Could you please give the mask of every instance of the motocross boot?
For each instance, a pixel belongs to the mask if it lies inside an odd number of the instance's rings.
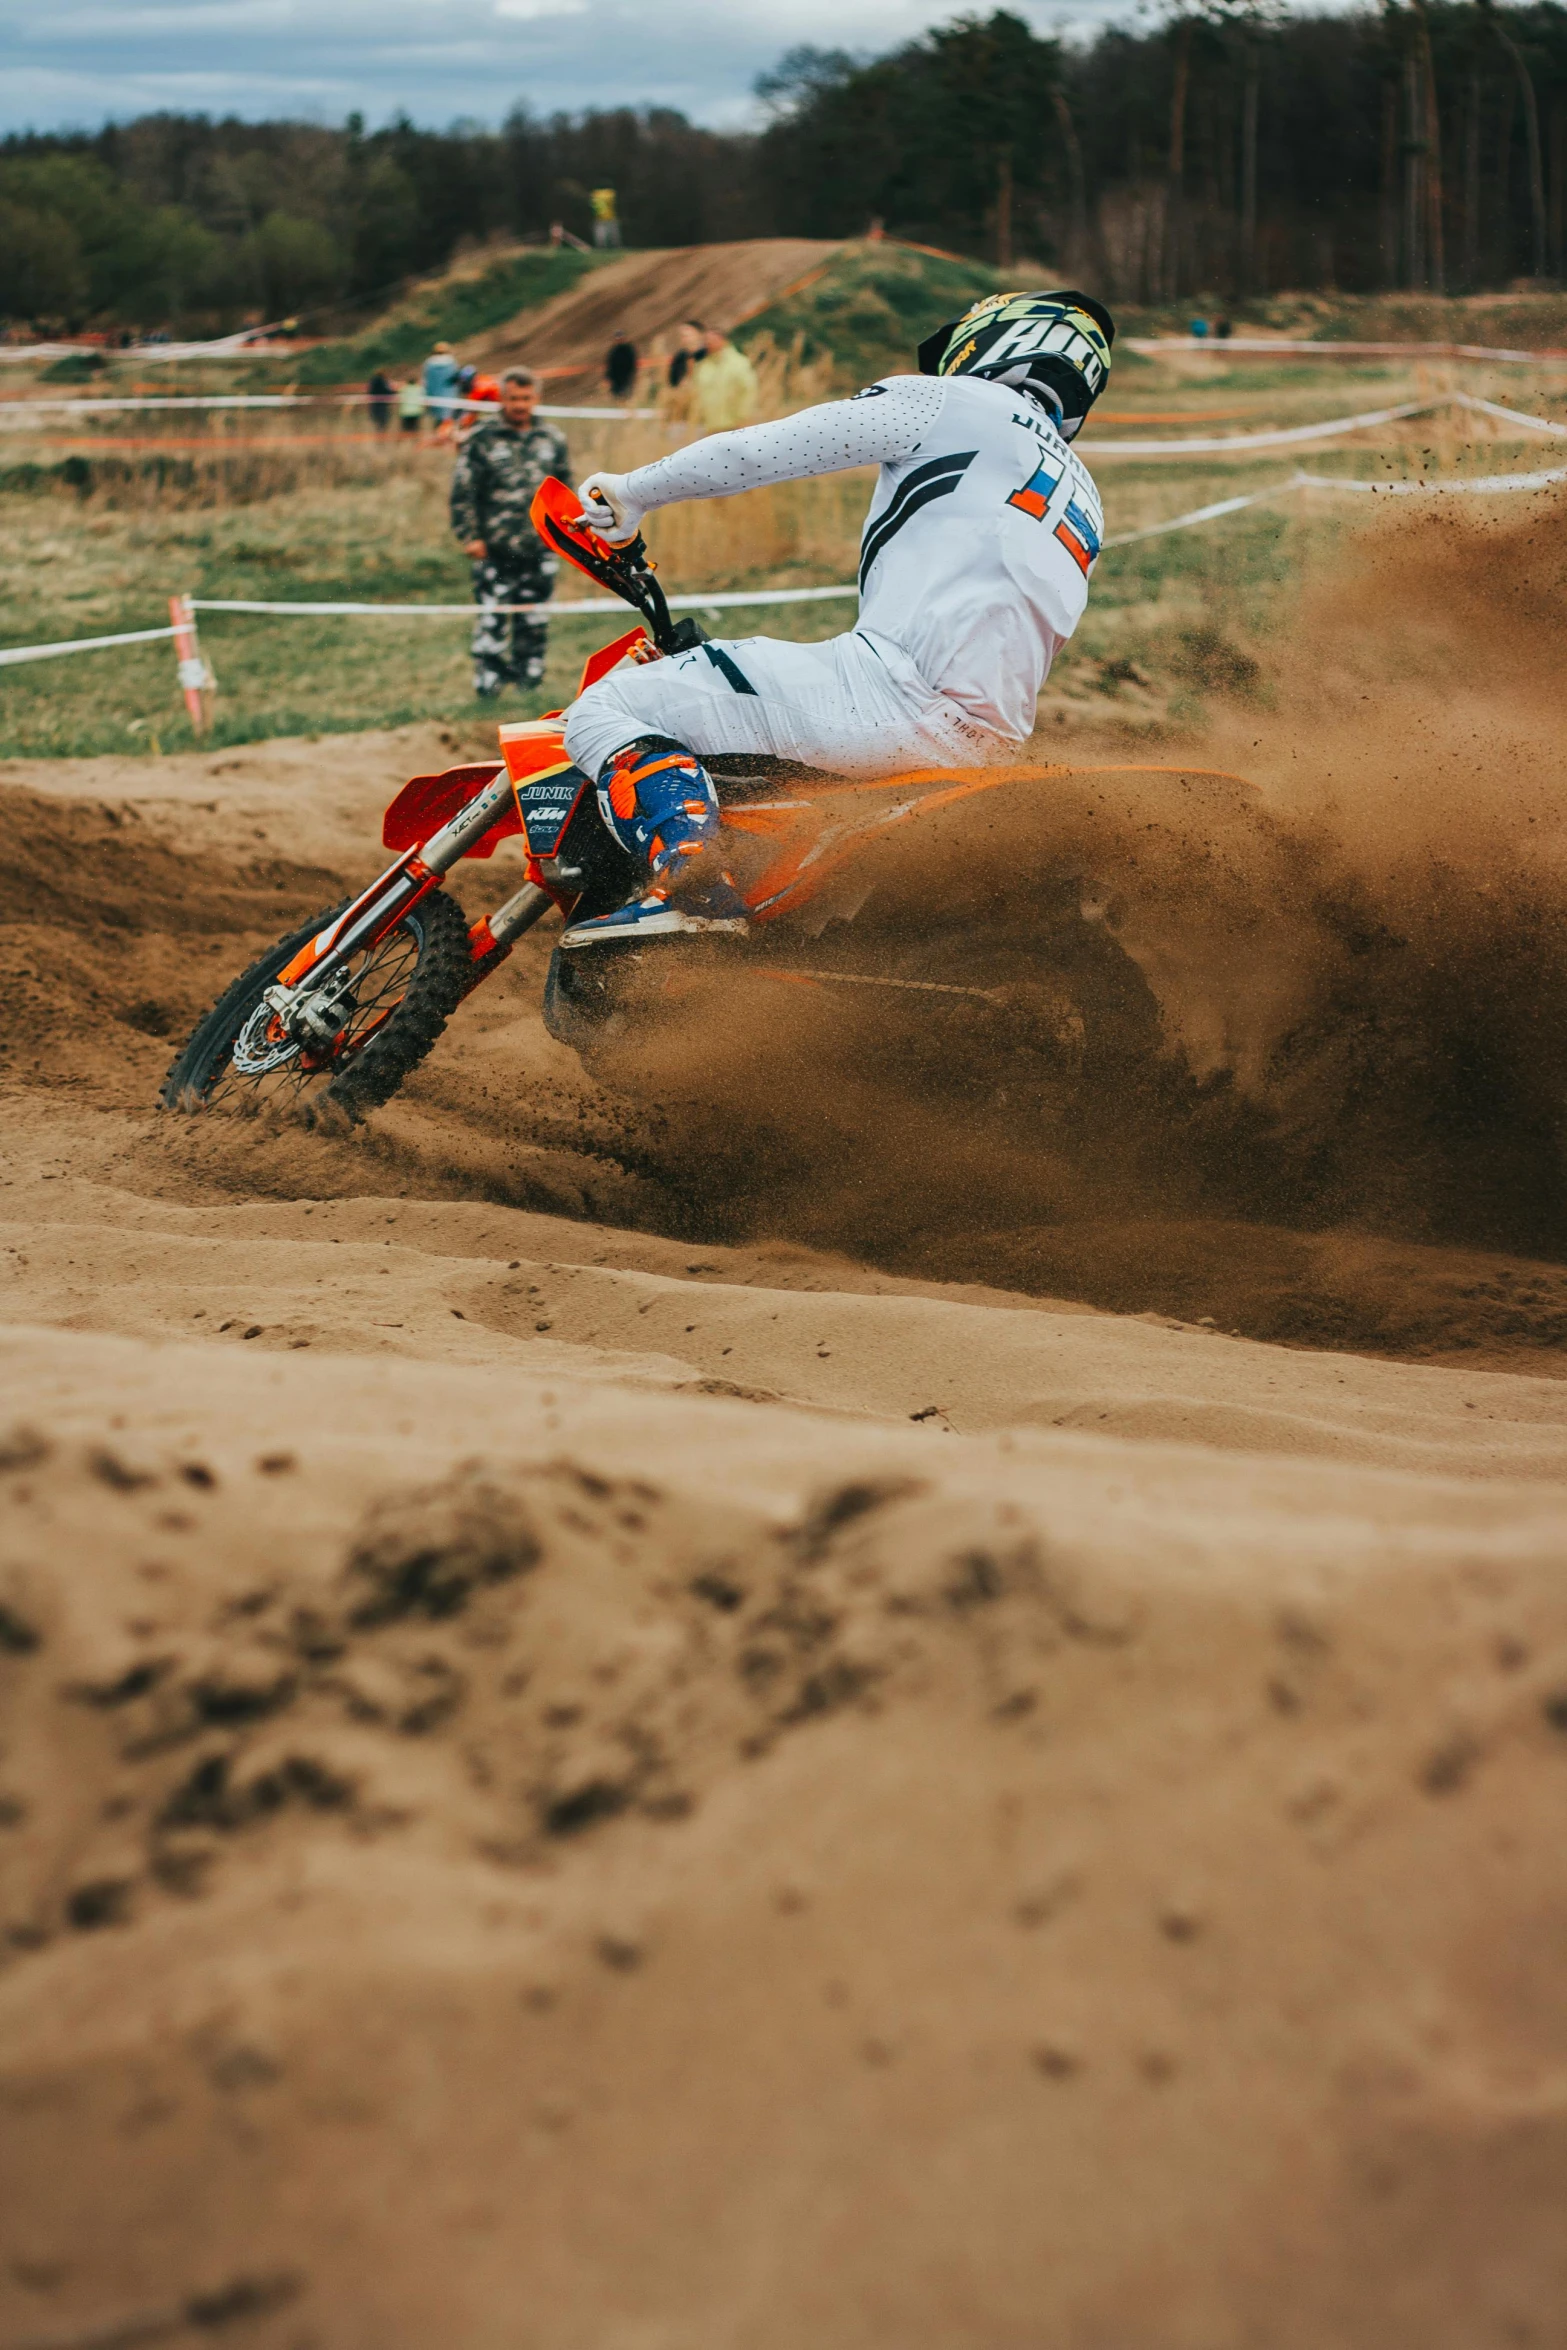
[[[606,825],[623,847],[648,869],[651,885],[615,911],[569,924],[560,941],[563,948],[675,934],[745,934],[750,928],[749,914],[729,872],[716,865],[716,842],[721,820],[716,791],[699,759],[673,738],[645,736],[613,755],[598,781],[598,803]]]

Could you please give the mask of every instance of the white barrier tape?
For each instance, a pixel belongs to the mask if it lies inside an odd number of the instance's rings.
[[[1300,474],[1287,486],[1378,495],[1499,494],[1540,489],[1567,480],[1567,466],[1518,473],[1465,479],[1384,482]]]
[[[1105,538],[1101,547],[1107,550],[1201,524],[1266,501],[1296,487],[1296,478],[1267,490],[1238,496],[1206,506],[1164,522]]]
[[[56,342],[0,346],[0,363],[22,363],[64,357],[133,359],[163,363],[171,360],[237,357],[267,352],[265,338],[273,329],[253,328],[205,342],[131,344],[109,352],[100,344]]]
[[[1532,351],[1436,342],[1372,342],[1307,339],[1178,336],[1157,338],[1126,338],[1127,346],[1145,356],[1196,351],[1217,354],[1236,352],[1286,358],[1297,356],[1371,356],[1460,358],[1480,362],[1539,365],[1567,364],[1567,350]]]
[[[0,406],[0,420],[36,413],[94,414],[135,410],[184,410],[218,408],[274,409],[305,403],[304,396],[276,394],[272,395],[156,395],[70,399],[44,399],[3,402]]]
[[[1301,471],[1272,488],[1217,502],[1158,524],[1107,538],[1101,543],[1106,550],[1198,525],[1304,488],[1339,489],[1362,493],[1509,493],[1547,487],[1567,478],[1567,467],[1538,469],[1526,473],[1480,477],[1469,480],[1382,483],[1311,475]]]
[[[1525,429],[1551,435],[1567,435],[1567,424],[1537,417],[1461,392],[1451,392],[1420,402],[1408,403],[1308,425],[1257,432],[1172,440],[1094,440],[1085,445],[1093,461],[1113,456],[1158,457],[1219,454],[1242,455],[1332,439],[1351,432],[1438,411],[1451,406],[1485,414]]]
[[[1215,355],[1233,352],[1274,356],[1345,356],[1444,357],[1511,364],[1567,364],[1567,352],[1552,350],[1542,352],[1447,343],[1345,341],[1316,338],[1293,339],[1234,336],[1125,337],[1126,346],[1145,355],[1195,351]],[[0,346],[0,363],[26,363],[63,357],[101,356],[161,363],[177,359],[276,355],[267,344],[268,328],[253,328],[207,342],[133,345],[108,355],[100,346],[66,342]]]
[[[1232,454],[1269,450],[1330,439],[1344,434],[1428,413],[1448,403],[1444,399],[1398,405],[1319,423],[1254,433],[1198,437],[1183,440],[1095,441],[1088,445],[1088,453],[1094,462],[1109,457]]]
[[[478,606],[473,603],[430,605],[291,603],[188,598],[189,611],[215,611],[293,617],[432,617],[543,613],[546,617],[623,611],[627,608],[617,599],[585,599],[549,603]],[[670,598],[670,609],[717,609],[838,599],[858,595],[858,586],[849,585],[753,592],[726,591]],[[170,638],[179,632],[170,626],[34,646],[0,649],[0,665],[15,664],[85,651]]]
[[[542,604],[531,603],[479,605],[474,602],[442,604],[337,603],[327,602],[279,602],[190,598],[191,610],[294,617],[427,617],[472,614],[492,615],[544,611],[563,612],[622,609],[616,600],[606,600],[587,603]]]
[[[1405,482],[1378,482],[1298,473],[1272,488],[1220,501],[1158,524],[1104,539],[1105,551],[1208,522],[1302,488],[1389,495],[1524,493],[1567,481],[1567,466],[1464,480]],[[473,604],[423,605],[286,603],[189,598],[188,609],[297,617],[347,616],[434,617],[531,612],[562,616],[625,610],[616,598],[479,607]],[[669,598],[670,610],[705,610],[829,600],[858,595],[857,584],[758,592],[726,591]],[[90,650],[167,639],[179,631],[164,627],[30,647],[0,648],[0,666]]]
[[[0,402],[0,425],[24,416],[48,414],[87,415],[143,411],[307,408],[312,407],[364,407],[380,403],[380,396],[368,394],[282,394],[262,395],[152,395],[30,399]],[[615,407],[566,407],[540,403],[535,410],[538,415],[571,419],[658,420],[660,413],[657,409],[626,409]],[[429,400],[421,414],[457,410],[500,413],[497,402],[464,399]],[[392,406],[396,394],[384,397],[386,406]]]
[[[654,408],[626,409],[615,407],[569,407],[537,403],[534,414],[574,419],[657,420],[661,412]],[[461,409],[472,413],[499,412],[499,402],[462,397],[456,400],[438,395],[428,397],[428,409]],[[372,396],[367,394],[348,395],[344,404],[366,403]]]
[[[0,665],[11,665],[107,647],[147,642],[174,637],[178,633],[172,626],[151,629],[94,638],[85,638],[27,647],[0,648]]]
[[[1248,433],[1160,440],[1094,439],[1086,445],[1094,458],[1177,458],[1218,454],[1241,455],[1330,440],[1354,432],[1456,406],[1547,435],[1567,435],[1567,424],[1541,418],[1471,395],[1454,391],[1423,402],[1413,402],[1301,426]],[[133,411],[214,409],[267,410],[321,406],[369,406],[372,395],[358,393],[349,395],[251,395],[157,396],[71,400],[47,400],[0,403],[0,430],[20,416],[45,413],[82,416]],[[585,420],[658,421],[659,411],[651,409],[564,407],[542,404],[534,412],[544,417]],[[494,408],[494,403],[457,400],[429,405],[453,412],[460,409],[476,413]]]
[[[1454,404],[1549,435],[1567,436],[1567,423],[1537,417],[1476,396],[1458,393],[1451,395]]]
[[[279,602],[206,599],[190,598],[192,611],[221,611],[282,616],[380,616],[403,617],[448,616],[468,614],[540,613],[558,616],[627,610],[619,599],[607,598],[477,606],[472,602],[460,604],[414,604]],[[763,591],[722,591],[668,598],[670,610],[699,610],[818,601],[858,595],[858,586],[850,585]]]

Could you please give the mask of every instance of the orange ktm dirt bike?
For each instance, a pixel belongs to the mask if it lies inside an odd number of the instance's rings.
[[[542,998],[545,1027],[595,1069],[617,1043],[716,975],[732,984],[737,959],[751,976],[830,990],[873,989],[901,1007],[946,1062],[989,1084],[1010,1054],[1065,1077],[1157,1048],[1158,1011],[1140,972],[1086,908],[1077,871],[1021,875],[1018,887],[965,892],[960,874],[907,887],[876,853],[880,844],[1023,775],[920,771],[866,786],[763,760],[707,759],[724,809],[724,855],[754,920],[749,937],[600,944],[551,957]],[[411,779],[386,810],[382,838],[394,861],[364,890],[283,938],[236,980],[197,1027],[169,1070],[161,1099],[171,1109],[327,1100],[355,1118],[386,1102],[433,1048],[456,1009],[544,916],[607,912],[630,898],[641,876],[601,818],[592,781],[568,761],[558,714],[499,727],[502,759]],[[639,625],[589,657],[579,691],[623,661],[652,661],[707,640],[694,619],[674,622],[641,538],[614,549],[584,522],[573,493],[551,479],[537,493],[532,520],[552,548],[641,613]],[[461,859],[488,859],[510,835],[522,838],[526,879],[492,912],[471,923],[442,885]]]

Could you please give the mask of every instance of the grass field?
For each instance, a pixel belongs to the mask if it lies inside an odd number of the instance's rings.
[[[159,625],[170,593],[308,601],[463,602],[469,573],[446,525],[450,453],[427,445],[376,445],[343,419],[314,413],[305,423],[232,421],[222,429],[113,419],[78,448],[38,435],[6,436],[14,457],[0,465],[0,520],[12,558],[0,579],[0,642],[20,644]],[[1263,691],[1269,635],[1289,613],[1291,588],[1345,529],[1377,526],[1368,501],[1294,494],[1203,527],[1104,552],[1084,625],[1057,665],[1040,717],[1052,728],[1089,717],[1148,732],[1192,722],[1211,696]],[[488,740],[494,712],[469,692],[466,620],[322,620],[208,615],[202,642],[219,678],[211,740],[218,744],[438,718],[475,742]],[[1417,364],[1249,363],[1212,352],[1155,363],[1126,356],[1083,452],[1142,433],[1191,436],[1306,422],[1425,397],[1457,384],[1539,414],[1567,419],[1567,369],[1473,370]],[[669,592],[850,581],[869,478],[847,475],[657,516],[649,532]],[[191,742],[168,644],[161,643],[0,669],[0,757],[170,751]],[[1548,466],[1552,448],[1481,417],[1416,418],[1303,457],[1314,472],[1387,479]],[[1098,461],[1109,533],[1138,529],[1224,498],[1285,485],[1297,460],[1284,456]],[[549,707],[570,695],[583,654],[617,626],[611,615],[557,621],[544,695],[503,697],[502,714]],[[671,444],[665,426],[573,425],[573,467],[641,462]],[[824,637],[852,623],[854,601],[723,614],[714,631]],[[572,577],[559,595],[594,592]]]
[[[264,388],[286,377],[303,386],[361,383],[377,367],[407,370],[422,362],[438,338],[457,343],[488,330],[563,293],[606,257],[561,249],[529,249],[469,257],[439,277],[415,287],[393,307],[358,333],[318,343],[291,360],[262,359],[246,372],[245,381]]]

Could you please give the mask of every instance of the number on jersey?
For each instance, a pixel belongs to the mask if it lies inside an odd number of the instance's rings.
[[[1063,513],[1055,523],[1053,534],[1087,577],[1102,547],[1098,522],[1078,500],[1069,496]],[[1059,470],[1052,471],[1048,461],[1041,460],[1026,483],[1010,494],[1006,502],[1038,522],[1046,519],[1053,499],[1065,475]]]

